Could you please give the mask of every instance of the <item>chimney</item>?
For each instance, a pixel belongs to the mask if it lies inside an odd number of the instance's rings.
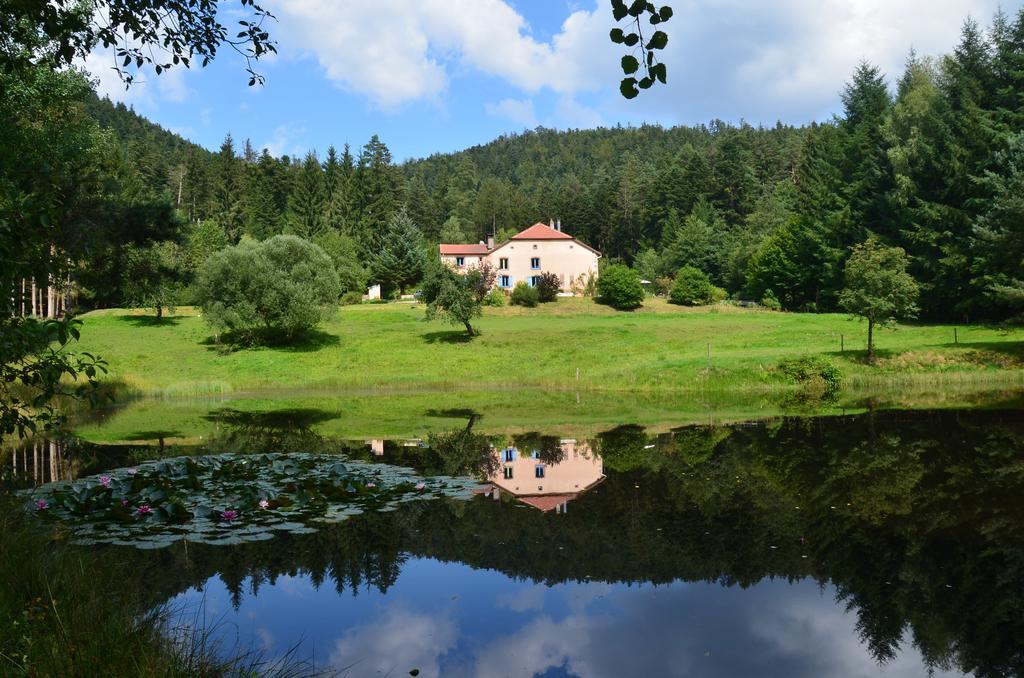
[[[555,222],[553,218],[549,218],[549,227],[553,229],[554,229],[555,225]]]
[[[488,235],[487,240],[487,247],[488,251],[493,250],[495,245],[495,239],[493,233],[492,235]]]
[[[556,230],[560,232],[562,231],[561,221],[560,218],[558,218],[556,224]]]

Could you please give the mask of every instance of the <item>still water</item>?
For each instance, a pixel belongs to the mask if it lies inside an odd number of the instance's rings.
[[[473,499],[414,501],[386,513],[371,512],[308,534],[285,534],[271,540],[230,546],[179,543],[157,551],[123,550],[152,576],[154,604],[168,604],[181,623],[206,627],[229,648],[256,648],[271,656],[289,653],[346,676],[502,676],[819,676],[1020,675],[1024,662],[1024,412],[1014,408],[993,410],[891,411],[822,417],[792,416],[728,425],[653,430],[631,425],[614,426],[588,438],[562,437],[556,432],[492,435],[472,413],[450,431],[425,438],[340,440],[324,437],[295,413],[226,416],[219,436],[190,446],[91,445],[75,440],[23,450],[12,462],[42,481],[131,464],[154,457],[230,451],[335,452],[353,459],[409,467],[421,474],[475,475],[482,483]]]

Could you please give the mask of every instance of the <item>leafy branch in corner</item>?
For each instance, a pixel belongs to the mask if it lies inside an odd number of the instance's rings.
[[[648,89],[656,82],[666,83],[667,75],[666,65],[655,58],[656,50],[664,49],[668,42],[668,34],[659,29],[655,30],[648,40],[644,38],[642,19],[646,16],[651,26],[658,26],[668,21],[673,16],[673,9],[667,5],[657,8],[653,3],[637,0],[628,5],[624,0],[611,0],[614,19],[619,22],[628,17],[627,32],[618,26],[610,31],[610,38],[613,43],[625,45],[633,50],[622,57],[621,66],[626,77],[620,82],[620,92],[626,99],[633,99],[638,95],[640,89]]]

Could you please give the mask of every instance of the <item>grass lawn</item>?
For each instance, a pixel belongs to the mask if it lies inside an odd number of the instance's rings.
[[[811,354],[829,356],[843,372],[846,388],[878,390],[926,385],[940,386],[973,383],[1003,387],[1024,385],[1024,329],[1005,329],[974,325],[957,327],[959,344],[954,344],[954,326],[906,324],[877,332],[878,363],[863,362],[867,326],[847,315],[778,313],[725,306],[687,310],[653,298],[640,310],[624,314],[584,299],[563,299],[534,309],[512,307],[488,309],[478,323],[483,335],[469,341],[462,330],[439,322],[424,322],[422,305],[406,303],[347,306],[299,346],[227,349],[214,343],[211,331],[194,309],[185,308],[159,325],[139,311],[107,310],[85,314],[80,349],[99,354],[110,363],[110,378],[138,394],[169,396],[190,396],[288,389],[364,389],[393,391],[449,389],[504,390],[535,389],[709,393],[764,392],[792,387],[773,369],[782,359]],[[842,337],[847,351],[839,352]]]

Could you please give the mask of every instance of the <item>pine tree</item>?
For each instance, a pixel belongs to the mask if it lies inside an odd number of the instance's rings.
[[[235,152],[232,137],[229,132],[214,158],[213,167],[213,186],[210,215],[221,225],[230,243],[237,242],[243,230],[242,191],[242,168],[241,163]]]
[[[381,284],[387,290],[397,290],[403,294],[406,287],[419,281],[422,277],[427,261],[423,234],[403,209],[393,214],[387,222],[384,232],[377,238],[370,260],[373,280]]]
[[[310,150],[298,171],[292,191],[288,199],[288,206],[286,214],[287,232],[311,240],[324,229],[324,218],[325,192],[323,171],[315,153]]]

